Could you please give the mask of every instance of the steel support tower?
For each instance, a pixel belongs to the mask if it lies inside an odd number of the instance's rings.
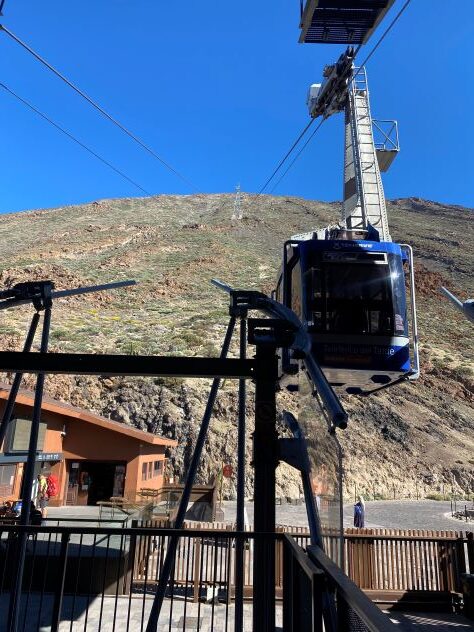
[[[342,222],[348,229],[365,231],[372,227],[377,230],[381,241],[392,241],[389,232],[385,199],[375,145],[366,72],[364,68],[353,68],[352,78],[349,82],[345,113],[344,179],[344,185],[342,215]]]

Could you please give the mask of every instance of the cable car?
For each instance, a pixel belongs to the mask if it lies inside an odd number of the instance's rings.
[[[417,379],[419,372],[412,252],[409,246],[395,243],[356,239],[356,232],[340,228],[325,238],[318,238],[318,233],[308,233],[308,237],[296,236],[285,243],[282,268],[274,296],[298,315],[311,337],[311,351],[332,386],[352,394],[365,394],[407,379]],[[291,358],[282,354],[282,373],[292,374],[298,370]],[[408,304],[411,309],[408,319]]]

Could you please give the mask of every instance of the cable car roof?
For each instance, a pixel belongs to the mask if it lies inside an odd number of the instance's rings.
[[[305,6],[300,23],[301,33],[299,43],[312,43],[355,44],[362,44],[366,43],[379,23],[393,4],[395,0],[307,0]]]

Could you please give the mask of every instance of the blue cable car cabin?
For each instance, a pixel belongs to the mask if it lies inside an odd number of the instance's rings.
[[[285,243],[283,268],[275,294],[276,299],[292,309],[298,316],[311,335],[313,353],[331,385],[354,394],[368,393],[406,378],[417,376],[418,366],[416,350],[413,368],[410,356],[410,343],[407,310],[404,263],[411,257],[401,245],[391,242],[312,239]],[[283,372],[293,373],[287,362],[287,372],[283,366]]]

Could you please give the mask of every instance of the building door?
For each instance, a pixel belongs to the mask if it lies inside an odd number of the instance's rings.
[[[70,462],[69,466],[68,477],[68,481],[66,495],[66,505],[73,506],[78,504],[78,498],[80,475],[80,462]],[[85,502],[80,504],[86,504]]]
[[[96,505],[98,501],[108,500],[114,496],[123,496],[126,468],[126,463],[90,461],[80,461],[76,462],[71,462],[69,467],[68,484],[66,502],[67,505]]]

